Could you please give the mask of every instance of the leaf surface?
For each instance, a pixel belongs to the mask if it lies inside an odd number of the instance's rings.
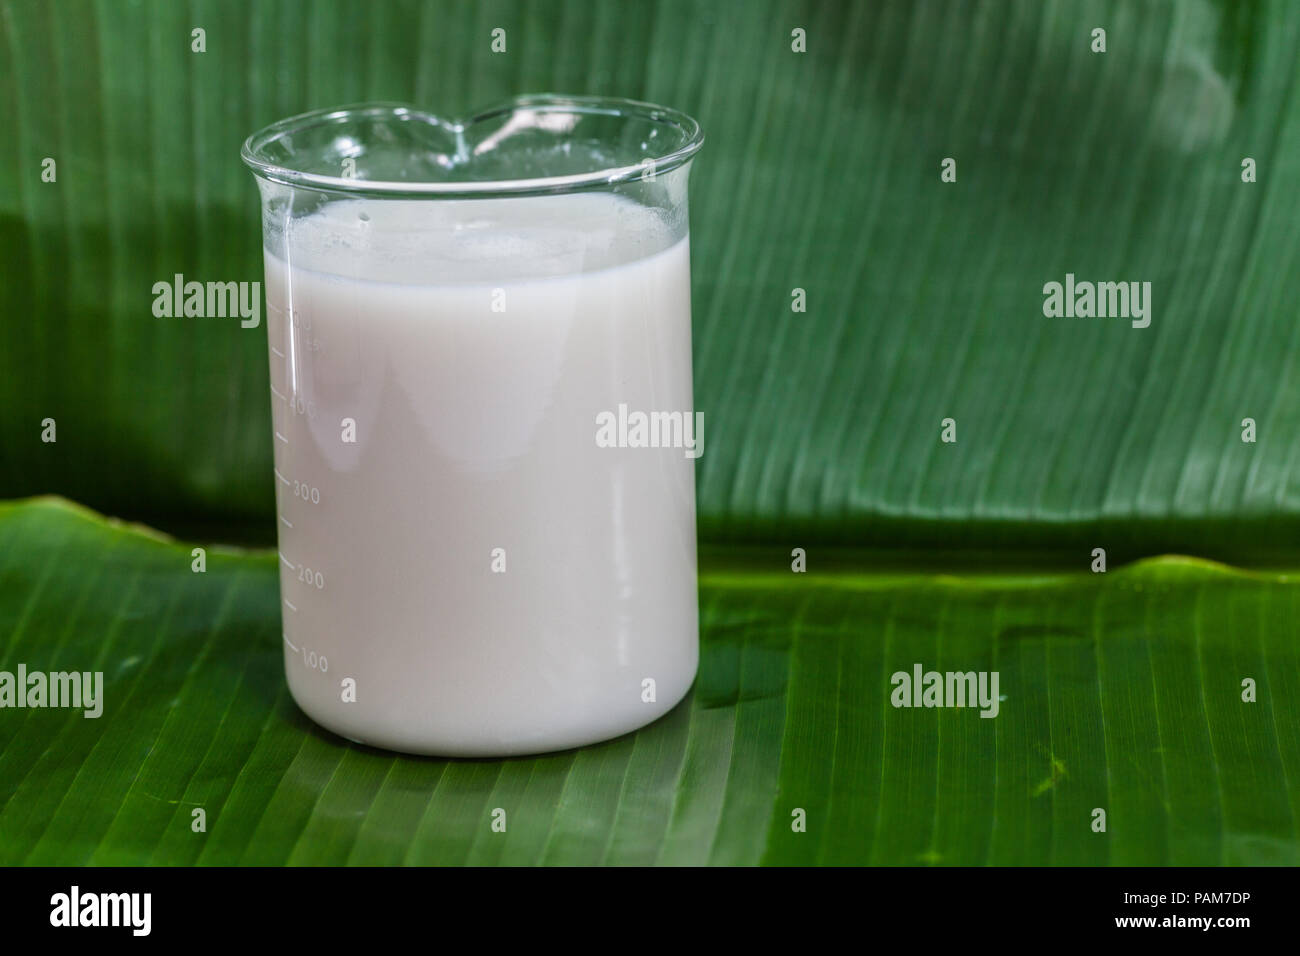
[[[444,760],[398,756],[350,744],[318,728],[297,710],[284,685],[275,554],[208,550],[206,573],[191,571],[191,548],[50,498],[0,505],[0,671],[104,671],[103,714],[94,720],[73,709],[0,708],[0,864],[577,864],[870,863],[883,864],[1300,864],[1300,661],[1294,623],[1300,615],[1300,576],[1292,572],[1246,572],[1187,558],[1155,559],[1104,574],[1029,572],[943,574],[918,570],[835,568],[830,553],[813,549],[807,574],[793,574],[778,553],[714,553],[702,567],[702,665],[692,695],[666,717],[634,734],[577,751],[508,760]],[[894,708],[891,677],[920,663],[925,670],[999,673],[998,716],[982,719],[977,708]],[[1256,702],[1242,700],[1245,678],[1255,681]],[[506,832],[491,829],[496,809],[505,810]],[[1105,833],[1092,830],[1097,808],[1106,811]],[[192,830],[196,808],[206,815],[206,832]],[[792,828],[802,809],[806,832]]]

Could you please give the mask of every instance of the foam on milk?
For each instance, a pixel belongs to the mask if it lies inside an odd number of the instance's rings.
[[[293,696],[313,719],[351,738],[393,749],[454,755],[526,753],[579,745],[635,729],[672,707],[687,691],[697,668],[697,624],[693,461],[674,448],[598,448],[595,416],[624,404],[633,409],[689,412],[692,405],[688,247],[654,211],[606,193],[534,198],[439,201],[339,201],[290,223],[279,248],[265,256],[273,399],[286,667]],[[355,702],[345,702],[344,679],[355,681]],[[354,441],[344,441],[345,419],[354,423]],[[654,680],[654,702],[646,702],[645,680]]]
[[[602,192],[553,197],[480,200],[404,201],[343,201],[329,203],[313,214],[290,224],[292,266],[335,276],[359,277],[365,280],[417,285],[487,283],[588,273],[635,261],[672,244],[669,227],[657,211]]]

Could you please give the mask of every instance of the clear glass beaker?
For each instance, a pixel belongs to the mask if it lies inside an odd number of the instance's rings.
[[[666,712],[689,691],[698,663],[694,465],[705,438],[692,399],[687,178],[702,138],[697,122],[671,109],[608,98],[540,96],[518,99],[459,123],[391,103],[315,112],[279,122],[249,138],[242,151],[261,188],[285,661],[289,690],[310,718],[351,740],[394,750],[452,756],[490,756],[541,752],[592,743],[634,730]]]

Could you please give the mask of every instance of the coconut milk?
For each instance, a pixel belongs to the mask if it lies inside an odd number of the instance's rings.
[[[341,735],[376,746],[410,752],[473,756],[539,752],[586,744],[633,730],[667,711],[685,695],[695,675],[698,652],[693,458],[677,448],[602,447],[596,442],[597,416],[620,408],[692,412],[688,240],[673,240],[655,212],[607,193],[555,197],[448,201],[344,200],[290,221],[280,249],[265,255],[285,656],[290,692],[308,716]]]

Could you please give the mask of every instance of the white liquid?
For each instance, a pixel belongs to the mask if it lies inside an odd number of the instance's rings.
[[[670,242],[656,214],[609,194],[579,195],[476,201],[345,201],[290,223],[285,262],[267,251],[266,270],[286,669],[291,693],[308,716],[341,735],[383,748],[455,756],[507,755],[560,749],[618,736],[661,716],[685,695],[696,673],[698,648],[693,460],[679,448],[600,448],[595,417],[624,403],[633,411],[692,411],[688,241]],[[355,420],[355,443],[344,440],[343,419]],[[355,702],[343,701],[348,678],[355,680]],[[654,680],[655,702],[645,702],[645,680]]]

